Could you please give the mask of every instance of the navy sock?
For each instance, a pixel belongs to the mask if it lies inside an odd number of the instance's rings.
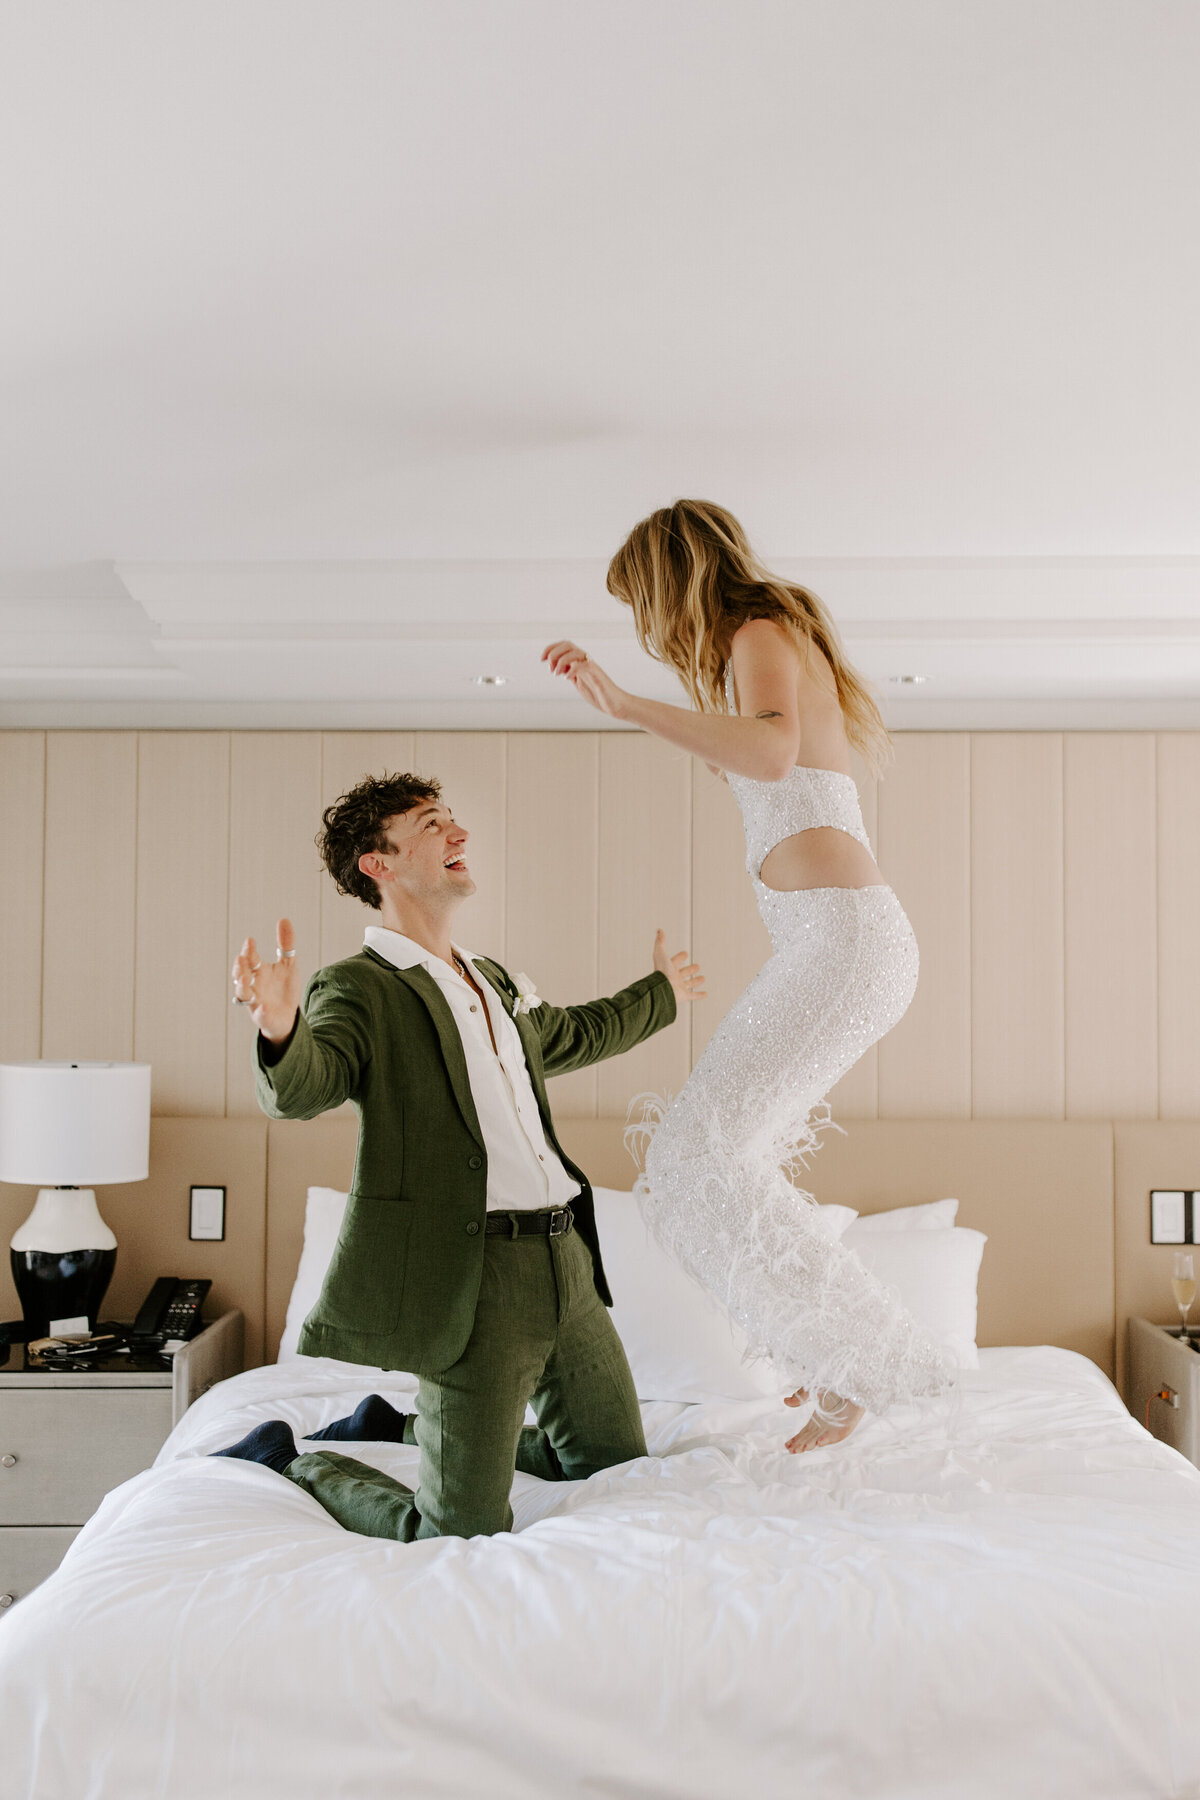
[[[240,1441],[212,1455],[260,1463],[283,1475],[289,1465],[299,1454],[296,1446],[292,1429],[285,1421],[271,1420],[254,1427]]]
[[[364,1399],[351,1415],[334,1421],[324,1428],[307,1434],[308,1440],[375,1441],[403,1442],[407,1415],[397,1411],[379,1395],[371,1394]]]

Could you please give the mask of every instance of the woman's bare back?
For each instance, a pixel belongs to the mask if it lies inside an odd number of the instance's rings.
[[[770,851],[761,866],[760,877],[765,886],[781,891],[834,887],[855,889],[882,884],[884,880],[870,852],[852,836],[838,828],[821,826],[785,838]],[[852,756],[832,669],[817,645],[809,644],[807,658],[798,657],[796,673],[800,734],[797,764],[853,776]],[[743,710],[738,696],[736,665],[733,672],[734,696],[740,714]]]

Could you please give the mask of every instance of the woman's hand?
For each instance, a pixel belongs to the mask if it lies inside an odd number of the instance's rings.
[[[284,1043],[294,1028],[301,995],[301,984],[295,957],[295,931],[289,919],[277,921],[277,960],[271,964],[262,962],[252,936],[246,939],[234,963],[232,972],[235,1002],[247,1006],[255,1024],[263,1036],[273,1043]]]
[[[583,698],[599,711],[616,719],[624,718],[623,707],[630,697],[578,646],[566,640],[547,645],[540,660],[549,661],[551,673],[566,677]]]

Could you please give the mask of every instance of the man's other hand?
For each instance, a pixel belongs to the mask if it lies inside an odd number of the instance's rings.
[[[687,951],[681,951],[671,955],[667,954],[665,932],[660,928],[656,934],[653,957],[655,969],[665,974],[673,987],[678,1005],[707,997],[703,976],[698,964],[687,962]]]

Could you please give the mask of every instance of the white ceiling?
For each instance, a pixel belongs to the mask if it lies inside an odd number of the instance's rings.
[[[611,0],[590,9],[548,0],[0,0],[0,724],[589,726],[597,723],[536,662],[550,633],[580,635],[630,685],[670,694],[670,680],[642,659],[603,584],[604,563],[635,518],[681,492],[716,498],[738,511],[767,559],[826,595],[897,724],[1200,724],[1200,106],[1200,7],[1186,0]]]

